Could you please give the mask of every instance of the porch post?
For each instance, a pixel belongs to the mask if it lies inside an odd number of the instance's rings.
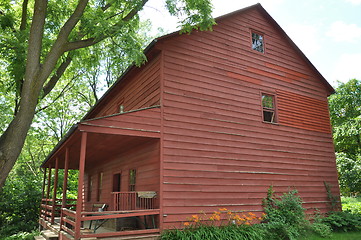
[[[46,179],[47,168],[44,168],[44,174],[43,178],[42,191],[41,203],[43,203],[43,200],[45,196]]]
[[[59,164],[59,160],[60,159],[56,158],[55,170],[54,185],[53,193],[52,206],[51,223],[52,224],[54,224],[55,213],[56,203],[56,197],[58,182],[58,176]]]
[[[48,176],[47,191],[45,203],[46,207],[45,212],[46,210],[45,216],[46,221],[48,217],[48,215],[47,217],[48,213],[48,202],[50,195],[51,176],[52,168],[50,163],[48,169],[49,169]]]
[[[62,208],[66,208],[67,198],[67,189],[68,177],[69,159],[69,150],[70,149],[66,148],[65,157],[64,178],[63,185],[63,191],[62,204]]]
[[[67,207],[67,189],[68,177],[69,159],[69,150],[70,149],[66,148],[65,157],[64,175],[63,183],[63,187],[62,202],[60,213],[60,228],[61,230],[63,223],[64,225],[63,218],[63,211],[62,209]]]
[[[76,209],[75,230],[75,240],[76,240],[80,239],[80,235],[81,221],[83,206],[83,188],[84,176],[85,166],[86,150],[87,136],[87,132],[82,132],[81,140],[80,153],[79,167],[78,184],[77,204]]]
[[[45,195],[46,179],[47,168],[44,168],[43,184],[42,185],[42,193],[40,205],[39,211],[40,209],[39,214],[40,218],[42,218],[42,214],[43,206],[41,206],[45,203],[43,202]]]

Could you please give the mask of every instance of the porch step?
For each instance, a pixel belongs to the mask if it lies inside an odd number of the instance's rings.
[[[39,235],[40,236],[34,236],[34,240],[46,240],[43,236]]]
[[[58,234],[57,234],[50,230],[45,230],[41,232],[41,235],[47,240],[58,240]]]

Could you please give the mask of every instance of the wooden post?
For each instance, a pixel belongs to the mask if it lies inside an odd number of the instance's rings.
[[[77,204],[76,209],[75,230],[75,240],[79,240],[80,238],[81,219],[82,215],[83,205],[83,188],[84,178],[85,164],[86,152],[87,136],[87,132],[82,132],[81,140],[80,153],[79,167],[78,184]]]
[[[58,178],[59,164],[59,160],[60,159],[56,158],[55,170],[54,183],[53,193],[52,206],[51,223],[52,224],[54,224],[55,215],[56,203],[57,198],[56,197],[58,182]]]
[[[69,159],[69,148],[66,148],[65,157],[64,175],[63,184],[62,204],[61,209],[60,230],[62,226],[63,224],[63,220],[62,209],[67,207],[67,189],[68,177]]]
[[[43,202],[45,195],[46,179],[47,168],[44,168],[43,184],[42,185],[42,193],[40,205],[39,213],[40,219],[42,215],[42,204],[45,202]]]
[[[48,180],[47,187],[47,191],[45,203],[46,207],[45,212],[45,218],[47,221],[48,216],[47,218],[48,210],[48,202],[50,195],[51,180],[51,176],[52,168],[50,163],[49,165]]]

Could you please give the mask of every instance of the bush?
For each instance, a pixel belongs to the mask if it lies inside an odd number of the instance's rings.
[[[327,224],[319,222],[316,222],[310,225],[310,227],[311,231],[317,235],[323,237],[323,238],[330,237],[332,233],[332,228]]]
[[[33,240],[35,236],[39,235],[41,233],[37,232],[31,232],[33,233],[25,232],[22,232],[15,234],[8,237],[2,238],[0,239],[3,240]]]
[[[8,177],[8,179],[0,194],[0,239],[6,237],[13,235],[20,232],[33,232],[38,226],[39,209],[40,203],[39,201],[41,197],[41,184],[35,176],[31,175],[16,176],[12,175]]]
[[[290,190],[278,198],[274,194],[272,185],[268,190],[267,197],[263,200],[263,204],[264,210],[266,214],[264,219],[268,223],[266,227],[267,227],[270,233],[275,234],[274,239],[295,239],[301,235],[305,230],[308,223],[305,219],[305,215],[304,210],[305,210],[302,206],[302,202],[301,198],[297,194],[297,190]]]
[[[352,231],[360,231],[361,229],[361,215],[359,214],[354,214],[350,212],[345,211],[343,212],[334,212],[330,213],[327,217],[323,218],[321,221],[331,227],[333,231],[341,231],[345,232]]]

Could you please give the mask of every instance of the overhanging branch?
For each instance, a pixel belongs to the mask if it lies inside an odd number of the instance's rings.
[[[72,60],[72,54],[70,54],[66,57],[65,61],[63,61],[55,73],[48,82],[43,88],[43,93],[41,97],[42,98],[43,98],[48,95],[55,86],[58,81],[65,71],[70,64]]]

